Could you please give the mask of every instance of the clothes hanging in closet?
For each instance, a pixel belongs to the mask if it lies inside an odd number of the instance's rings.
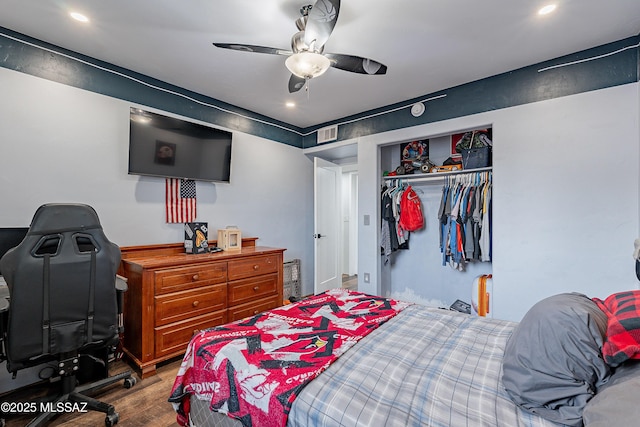
[[[401,180],[395,180],[388,185],[382,188],[381,197],[381,215],[382,221],[381,225],[380,244],[385,266],[390,260],[390,255],[394,252],[400,249],[408,249],[410,232],[401,226],[401,218],[402,212],[400,208],[401,201],[406,192],[411,192],[415,195],[410,186],[403,185]],[[420,203],[416,196],[416,202]]]
[[[384,258],[384,264],[386,265],[390,258],[391,253],[397,250],[399,246],[397,235],[395,231],[395,217],[393,213],[393,200],[390,195],[387,187],[384,187],[381,195],[381,216],[382,220],[381,231],[381,246]]]
[[[478,172],[447,177],[442,190],[442,196],[438,215],[440,223],[440,247],[443,265],[448,265],[459,270],[463,270],[466,263],[473,260],[491,262],[491,214],[492,172]]]

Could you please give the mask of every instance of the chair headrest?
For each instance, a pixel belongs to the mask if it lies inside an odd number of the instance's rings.
[[[45,204],[39,207],[35,213],[30,226],[28,234],[46,234],[66,231],[67,230],[89,229],[102,228],[96,212],[91,206],[84,204],[71,204],[57,203],[55,204]]]

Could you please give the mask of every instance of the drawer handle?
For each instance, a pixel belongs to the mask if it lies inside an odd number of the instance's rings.
[[[193,301],[192,305],[193,307],[197,307],[199,305],[199,301],[198,300],[194,300],[196,301]]]
[[[254,310],[253,314],[257,314],[261,312],[258,310]]]
[[[259,286],[254,286],[253,289],[254,291],[258,291],[259,290]]]
[[[259,269],[259,265],[254,265],[253,269],[257,271]]]
[[[194,281],[197,281],[199,279],[199,275],[198,274],[194,274],[192,277],[193,282]]]
[[[198,329],[194,329],[193,333],[194,335],[199,333],[200,332],[202,331]]]

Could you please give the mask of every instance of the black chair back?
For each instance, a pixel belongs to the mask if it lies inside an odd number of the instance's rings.
[[[94,209],[88,205],[74,204],[45,204],[36,211],[27,235],[20,244],[6,253],[0,260],[0,268],[9,288],[10,304],[6,338],[7,368],[11,372],[40,363],[47,359],[55,359],[59,355],[115,341],[118,337],[115,279],[121,255],[119,247],[107,239]]]

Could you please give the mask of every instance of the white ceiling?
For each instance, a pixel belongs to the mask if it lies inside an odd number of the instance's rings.
[[[286,57],[221,49],[213,46],[213,42],[250,44],[289,49],[300,7],[315,0],[47,0],[1,0],[0,26],[61,47],[123,67],[299,127],[307,127],[421,96],[458,85],[640,34],[640,0],[343,0],[337,24],[325,48],[325,52],[348,54],[371,58],[388,66],[388,74],[380,76],[361,75],[331,68],[324,75],[310,81],[309,92],[288,93],[289,74],[283,63]],[[82,12],[90,18],[90,23],[84,24],[71,20],[67,14],[72,10]],[[559,7],[548,16],[537,16],[537,9],[552,1]],[[294,101],[298,106],[292,109],[285,106],[286,101]]]

